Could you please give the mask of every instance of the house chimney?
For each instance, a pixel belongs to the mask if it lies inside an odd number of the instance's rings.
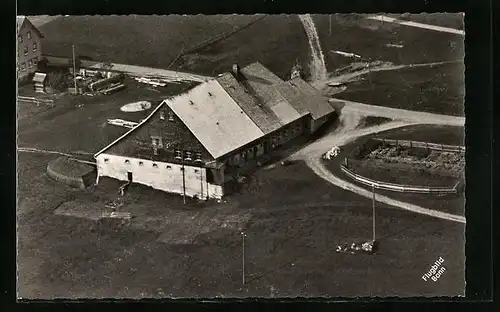
[[[240,69],[239,65],[235,63],[235,64],[232,65],[232,71],[235,78],[239,79],[240,77]]]

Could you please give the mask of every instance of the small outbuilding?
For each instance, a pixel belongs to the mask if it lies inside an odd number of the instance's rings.
[[[43,73],[36,72],[34,75],[33,79],[35,90],[36,92],[45,93],[46,82],[47,74]]]

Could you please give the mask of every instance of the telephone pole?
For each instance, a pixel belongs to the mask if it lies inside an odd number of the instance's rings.
[[[331,38],[331,14],[329,14],[329,35]]]
[[[181,154],[182,158],[182,168],[183,192],[183,203],[186,204],[186,193],[185,178],[185,174],[184,157],[185,152],[183,149]]]
[[[246,235],[245,235],[244,231],[241,232],[242,238],[242,283],[244,286],[245,282],[245,239]]]
[[[75,45],[72,45],[73,62],[73,72],[74,82],[75,94],[79,93],[78,92],[77,88],[76,75],[76,67],[75,50]]]
[[[372,223],[373,221],[372,225],[373,237],[372,239],[374,243],[376,238],[375,222],[376,218],[375,211],[375,187],[373,183],[372,185]]]

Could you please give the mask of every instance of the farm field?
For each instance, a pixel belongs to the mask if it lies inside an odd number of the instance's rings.
[[[19,189],[21,198],[18,212],[19,256],[23,261],[19,268],[19,295],[26,298],[125,297],[129,298],[170,296],[174,297],[313,296],[376,296],[455,295],[461,293],[464,272],[462,235],[464,225],[426,217],[380,205],[376,216],[381,249],[378,256],[335,254],[335,245],[371,238],[371,201],[330,185],[315,176],[308,168],[301,164],[260,172],[255,176],[259,184],[255,192],[250,186],[218,206],[181,206],[179,198],[136,185],[125,198],[126,204],[122,209],[137,212],[138,218],[123,226],[109,220],[96,221],[53,214],[55,210],[66,202],[77,201],[93,207],[114,196],[118,182],[105,183],[93,191],[75,191],[47,179],[44,173],[46,164],[52,156],[21,153],[19,157],[20,170]],[[447,270],[438,283],[425,283],[420,277],[439,256],[445,259]],[[194,236],[173,223],[164,223],[162,216],[199,223],[196,227],[205,230]],[[241,285],[241,237],[237,229],[240,225],[246,232],[246,285]],[[243,220],[238,226],[223,228],[212,220],[223,211],[229,220]],[[172,245],[170,235],[191,235],[192,242]],[[364,283],[367,278],[377,283]]]
[[[465,28],[463,17],[461,14],[435,13],[425,13],[423,14],[406,14],[402,15],[396,14],[388,14],[387,16],[415,22],[424,23],[439,26],[452,28],[462,30]]]
[[[346,90],[334,96],[342,99],[361,102],[369,102],[369,104],[411,110],[458,116],[464,116],[465,82],[465,67],[463,63],[451,63],[431,67],[409,68],[402,69],[395,71],[381,71],[363,75],[362,79],[349,83]]]
[[[258,17],[253,15],[241,16],[221,15],[205,16],[184,16],[178,15],[160,16],[156,15],[146,16],[135,15],[119,16],[94,16],[80,16],[60,17],[41,26],[40,30],[46,36],[42,43],[44,47],[44,54],[49,55],[71,57],[71,45],[75,44],[79,56],[90,60],[107,61],[118,63],[162,68],[166,68],[183,49],[187,50],[205,41],[247,24]]]
[[[269,15],[229,37],[177,58],[183,50],[187,51],[201,43],[247,25],[260,17],[255,15],[205,16],[201,18],[185,17],[180,24],[181,16],[172,15],[168,16],[113,16],[104,18],[99,16],[61,17],[40,27],[45,36],[44,50],[47,55],[70,56],[72,42],[76,45],[78,53],[81,57],[103,61],[155,67],[176,69],[203,74],[218,74],[228,70],[233,63],[239,63],[243,66],[255,61],[261,62],[283,78],[289,75],[290,70],[295,60],[301,61],[307,74],[309,62],[309,46],[302,24],[296,15]],[[378,60],[402,64],[461,60],[464,56],[464,42],[461,36],[376,21],[364,20],[364,16],[334,14],[332,18],[331,34],[328,15],[313,15],[329,73],[350,63],[352,59],[333,54],[329,50],[337,50],[355,53],[366,59]],[[385,45],[391,43],[402,44],[403,48],[392,48]],[[271,30],[273,35],[262,36]]]
[[[465,282],[465,225],[410,212],[377,202],[376,225],[380,251],[375,255],[356,255],[335,253],[337,245],[371,240],[372,230],[372,200],[324,181],[301,161],[261,168],[248,177],[239,190],[220,201],[201,202],[162,192],[133,183],[122,198],[118,198],[118,189],[124,182],[103,178],[98,185],[84,190],[74,189],[52,180],[46,174],[47,165],[60,155],[18,152],[18,298],[114,298],[277,297],[450,296],[463,295]],[[231,69],[233,62],[243,66],[258,60],[282,78],[288,78],[293,64],[297,60],[304,65],[305,75],[309,74],[310,48],[302,23],[296,15],[246,16],[128,16],[74,16],[43,20],[44,54],[70,57],[73,43],[82,59],[165,68],[214,76]],[[130,129],[107,124],[108,118],[140,122],[164,99],[192,88],[194,84],[172,84],[156,89],[126,77],[124,90],[107,96],[61,96],[52,108],[21,102],[18,106],[18,146],[71,153],[83,152],[86,160],[93,160],[91,156]],[[404,64],[462,60],[464,55],[463,36],[367,20],[362,15],[336,15],[331,17],[331,33],[328,15],[313,15],[329,73],[350,64],[353,60],[330,52],[336,50],[359,54],[365,59]],[[335,97],[369,104],[463,116],[463,64],[455,64],[377,72],[364,75]],[[387,131],[372,136],[456,145],[465,145],[464,127],[420,125]],[[428,196],[381,191],[383,195],[426,208],[464,215],[464,195]],[[367,136],[342,147],[339,157],[322,163],[337,176],[365,188],[342,173],[338,164]],[[439,257],[443,257],[447,272],[436,283],[423,281],[421,277]],[[101,213],[110,211],[106,205],[114,201],[122,202],[119,212],[130,212],[133,217],[129,222],[101,218]],[[138,101],[151,101],[152,108],[139,112],[122,112],[121,106]],[[359,128],[377,125],[389,121],[380,117],[369,116],[362,119]],[[245,234],[245,285],[242,284],[242,230]],[[29,87],[20,87],[19,95],[34,96]],[[202,44],[237,30],[234,34],[208,44]],[[459,15],[453,15],[443,23],[455,23]],[[422,22],[432,22],[432,17],[422,17]],[[339,125],[337,120],[325,132]],[[396,43],[401,48],[387,47]]]

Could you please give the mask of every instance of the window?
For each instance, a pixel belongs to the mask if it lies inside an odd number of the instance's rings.
[[[127,158],[127,160],[125,160],[125,164],[130,164],[130,162]]]
[[[140,166],[143,166],[144,164],[141,160],[139,163]]]
[[[201,156],[202,158],[201,152],[200,154],[199,152],[195,154],[195,161],[200,162],[202,161]]]
[[[18,38],[18,42],[21,43],[23,42],[23,39],[21,35],[19,35]]]
[[[26,70],[26,64],[24,61],[21,65],[21,70],[24,71]]]
[[[167,165],[166,168],[170,170],[173,168],[169,165]]]
[[[151,136],[153,148],[154,147],[160,148],[163,147],[162,142],[162,138],[159,136]]]
[[[153,164],[153,168],[158,168],[158,165],[154,163]]]
[[[190,161],[192,160],[191,156],[192,154],[191,152],[187,151],[185,153],[185,160]]]
[[[106,163],[110,162],[109,161],[109,158],[105,158],[104,161]]]
[[[168,115],[168,120],[170,121],[174,121],[174,116],[172,112],[169,112]]]
[[[19,58],[19,49],[17,52],[17,58]]]
[[[194,173],[199,173],[199,170],[198,169],[194,169]]]
[[[24,48],[24,55],[27,55],[28,53],[28,48],[26,45]]]
[[[30,60],[32,59],[28,60],[28,67],[31,68],[32,66],[32,60]]]
[[[34,42],[33,45],[33,52],[37,51],[37,42]]]
[[[160,120],[164,120],[165,118],[164,111],[161,111],[160,114]]]
[[[28,31],[27,34],[27,38],[30,39],[32,38],[31,33],[31,31]]]
[[[35,57],[32,59],[33,65],[37,65],[38,61],[38,57]]]
[[[180,150],[175,150],[175,158],[178,159],[182,159],[182,151]]]

